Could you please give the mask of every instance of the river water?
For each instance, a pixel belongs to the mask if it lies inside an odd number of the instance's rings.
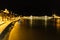
[[[29,20],[25,20],[27,22],[25,24],[27,29],[28,29],[29,27],[30,33],[28,33],[28,34],[32,35],[32,39],[37,40],[39,39],[39,40],[59,40],[60,39],[60,23],[59,23],[60,21],[58,19],[57,20],[51,19],[51,20],[47,20],[46,22],[45,20],[32,20],[32,24],[31,24],[31,21],[29,22]],[[29,25],[30,24],[30,25]],[[31,33],[31,34],[30,33]]]

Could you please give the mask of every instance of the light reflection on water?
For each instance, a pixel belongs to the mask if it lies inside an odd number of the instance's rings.
[[[57,31],[59,32],[60,30],[60,19],[57,19],[56,22]]]
[[[32,19],[34,20],[25,20],[26,23],[24,24],[31,27],[32,28],[38,28],[44,30],[51,30],[54,31],[52,30],[56,31],[60,31],[60,19],[55,19],[57,20],[52,19],[46,20],[41,20],[35,19],[37,20]],[[29,23],[31,23],[32,21],[32,24]],[[30,21],[31,22],[29,22],[29,21]]]

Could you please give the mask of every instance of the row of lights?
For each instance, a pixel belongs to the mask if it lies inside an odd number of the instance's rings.
[[[37,16],[31,16],[33,15],[29,16],[23,16],[24,19],[45,19],[45,20],[53,18],[60,18],[58,15],[57,17],[54,13],[53,17],[50,17],[46,15],[44,16],[39,16],[41,17]]]
[[[55,13],[52,17],[46,16],[48,15],[42,16],[31,16],[33,15],[29,16],[23,16],[24,19],[30,19],[30,23],[32,26],[32,19],[41,19],[45,20],[45,26],[47,26],[47,20],[50,19],[55,18],[59,19],[60,17],[55,15]]]

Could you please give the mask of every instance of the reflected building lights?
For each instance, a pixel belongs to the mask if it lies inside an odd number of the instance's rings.
[[[45,28],[47,25],[47,16],[45,14]]]
[[[59,17],[56,21],[57,32],[58,31],[60,31],[60,21]]]
[[[24,19],[29,19],[30,21],[31,27],[33,23],[33,20],[45,20],[45,27],[47,27],[47,20],[52,19],[52,17],[49,17],[45,15],[46,16],[32,16],[32,14],[29,18],[29,16],[23,16]]]
[[[54,18],[55,23],[54,23],[56,27],[57,31],[60,31],[60,17],[55,14],[54,15],[53,14]]]
[[[30,22],[32,28],[32,14],[30,17]]]

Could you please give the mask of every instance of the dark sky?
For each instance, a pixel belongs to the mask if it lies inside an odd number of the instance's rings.
[[[0,9],[5,9],[6,8],[18,14],[27,15],[32,15],[30,14],[35,15],[52,15],[53,10],[57,15],[60,14],[60,1],[56,0],[53,1],[53,0],[52,1],[50,0],[51,1],[47,0],[49,1],[45,0],[40,1],[36,0],[35,1],[31,0],[15,0],[11,1],[13,0],[7,0],[9,1],[6,0],[2,1],[4,0],[0,1]]]

